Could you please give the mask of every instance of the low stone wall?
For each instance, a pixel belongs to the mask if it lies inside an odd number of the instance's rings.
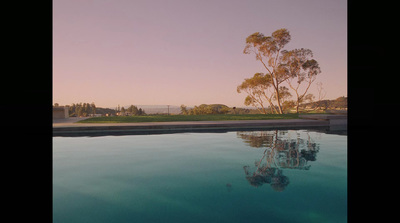
[[[269,129],[284,129],[288,128],[292,129],[296,128],[315,127],[325,127],[329,126],[329,122],[322,120],[320,120],[286,119],[288,120],[258,120],[236,121],[204,121],[182,122],[178,122],[130,123],[111,123],[105,124],[95,123],[91,124],[85,123],[74,123],[67,125],[57,124],[53,124],[53,136],[60,136],[90,134],[106,134],[127,133],[131,134],[155,132],[174,132],[178,131],[182,132],[189,131],[222,130],[243,129],[241,130],[258,128]]]
[[[347,125],[347,113],[346,115],[342,115],[325,114],[321,115],[299,115],[299,118],[305,119],[316,120],[322,120],[329,121],[329,125],[331,126],[340,125]]]

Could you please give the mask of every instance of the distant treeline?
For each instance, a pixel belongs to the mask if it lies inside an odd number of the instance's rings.
[[[119,107],[118,105],[118,109],[120,113],[120,115],[146,115],[146,114],[144,110],[140,108],[139,107],[139,110],[137,106],[132,105],[130,106],[126,109],[124,107],[120,108]]]
[[[96,107],[95,103],[74,103],[65,106],[69,108],[69,117],[85,117],[97,114],[104,116],[108,115],[109,116],[122,115],[126,116],[137,115],[135,116],[143,115],[147,115],[143,109],[133,105],[129,106],[127,109],[119,106],[114,109],[106,108]],[[180,115],[195,115],[218,114],[261,114],[258,110],[254,109],[240,108],[233,107],[229,107],[223,104],[203,104],[189,108],[182,104],[180,107]],[[323,110],[321,111],[332,109],[334,110],[339,109],[347,109],[347,97],[342,96],[334,100],[323,100],[314,102],[299,104],[301,109],[306,112],[312,110]],[[54,107],[59,107],[58,103],[54,103]],[[291,109],[288,107],[287,112]]]
[[[107,114],[111,115],[115,115],[116,111],[113,109],[96,107],[95,103],[94,102],[90,103],[85,103],[79,102],[81,103],[72,103],[71,105],[67,105],[65,106],[69,108],[69,116],[72,117],[85,117],[96,114],[106,115]],[[59,106],[57,105],[59,104],[55,103],[55,107]]]
[[[81,103],[73,103],[70,105],[66,105],[67,108],[68,106],[69,112],[69,116],[72,117],[86,117],[97,114],[104,116],[109,115],[107,116],[124,115],[146,115],[145,111],[144,110],[133,105],[132,105],[126,109],[123,106],[122,108],[119,106],[115,109],[96,107],[95,103],[94,102],[90,103],[85,103],[79,102]],[[55,103],[53,107],[59,107],[59,103]]]
[[[256,114],[260,113],[257,110],[253,109],[238,108],[234,107],[229,107],[225,105],[221,104],[202,104],[198,106],[194,106],[194,108],[188,109],[186,105],[181,105],[181,115],[197,115],[216,114]]]
[[[193,115],[212,114],[226,114],[228,113],[230,109],[228,106],[221,104],[208,104],[210,105],[205,104],[201,104],[201,105],[195,107],[191,109],[186,109],[188,108],[184,105],[181,105],[181,114],[186,115]]]

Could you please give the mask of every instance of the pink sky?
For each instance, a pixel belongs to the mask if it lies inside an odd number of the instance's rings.
[[[242,81],[257,72],[265,72],[260,62],[255,60],[255,56],[243,54],[246,37],[255,32],[260,32],[268,36],[274,31],[281,28],[287,28],[290,32],[292,40],[284,49],[305,48],[311,49],[322,70],[316,82],[322,82],[327,93],[325,99],[334,99],[341,96],[347,96],[347,0],[205,0],[201,1],[187,0],[53,0],[53,102],[63,105],[81,102],[95,102],[97,107],[110,107],[114,108],[118,105],[167,105],[192,105],[219,103],[231,106],[244,107],[243,101],[246,95],[237,93],[236,88]],[[309,90],[316,95],[316,85]]]

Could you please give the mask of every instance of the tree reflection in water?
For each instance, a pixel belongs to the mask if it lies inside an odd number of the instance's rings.
[[[319,151],[319,146],[313,141],[307,132],[308,140],[300,139],[300,135],[297,131],[297,138],[292,140],[288,131],[276,130],[272,131],[237,132],[237,136],[241,138],[250,146],[256,148],[265,148],[263,155],[260,159],[255,161],[254,166],[256,167],[243,166],[246,178],[252,186],[257,187],[261,186],[265,183],[270,184],[274,191],[283,191],[289,183],[289,178],[283,175],[283,169],[290,169],[309,170],[312,165],[308,165],[308,161],[315,161],[317,152]]]

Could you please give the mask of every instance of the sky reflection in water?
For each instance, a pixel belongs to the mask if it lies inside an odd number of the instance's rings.
[[[347,222],[347,136],[328,134],[302,130],[275,130],[273,131],[252,131],[217,133],[185,133],[161,135],[113,136],[93,137],[53,137],[53,222],[266,222]]]

